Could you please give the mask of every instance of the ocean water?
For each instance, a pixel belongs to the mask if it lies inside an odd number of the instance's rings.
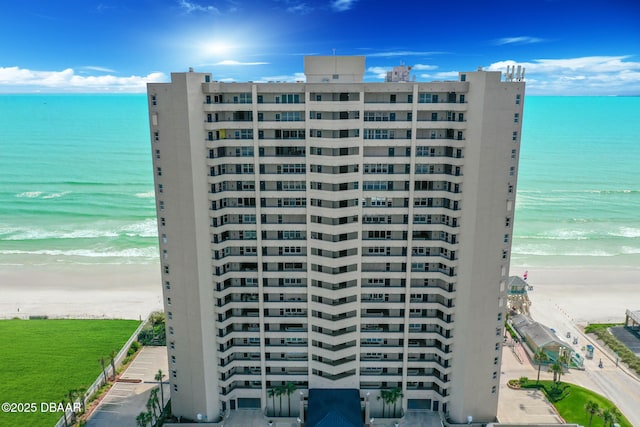
[[[0,266],[69,263],[154,263],[158,261],[152,173],[145,95],[0,95]],[[550,266],[640,266],[640,97],[526,97],[511,265],[519,267]]]
[[[148,263],[157,261],[157,235],[146,99],[144,95],[2,95],[0,99],[0,264],[95,263]]]

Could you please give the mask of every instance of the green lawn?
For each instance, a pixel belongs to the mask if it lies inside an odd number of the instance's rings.
[[[41,413],[41,402],[60,402],[70,389],[90,386],[101,372],[100,357],[104,355],[106,364],[111,350],[119,350],[139,325],[139,321],[129,320],[1,320],[0,328],[0,402],[35,403],[37,407],[36,414],[21,414],[0,412],[0,426],[53,426],[62,413]]]
[[[562,417],[568,423],[573,423],[588,426],[590,415],[585,412],[585,404],[589,401],[593,401],[597,403],[601,409],[608,409],[616,407],[610,400],[588,389],[572,384],[561,382],[559,388],[561,391],[560,399],[554,402],[554,389],[552,381],[540,381],[540,385],[544,387],[545,393]],[[593,415],[593,426],[603,426],[603,419],[597,415]],[[618,422],[621,427],[633,427],[629,421],[624,416]],[[529,380],[525,387],[535,387],[535,380]]]

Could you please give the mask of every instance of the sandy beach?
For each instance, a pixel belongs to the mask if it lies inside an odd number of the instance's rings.
[[[144,318],[152,311],[162,309],[162,295],[159,266],[155,264],[132,265],[96,264],[48,264],[46,265],[14,266],[3,266],[0,270],[0,318],[39,316],[82,318],[112,318],[135,319]]]
[[[159,265],[153,264],[134,265],[92,264],[49,264],[25,266],[6,267],[0,268],[0,318],[24,317],[42,315],[53,317],[118,318],[137,319],[163,307]],[[531,312],[536,319],[552,327],[560,322],[582,325],[591,322],[623,322],[626,309],[640,310],[640,269],[604,267],[596,269],[578,268],[553,268],[515,267],[511,269],[511,275],[521,275],[528,270],[528,281],[534,288],[528,293],[532,303]]]
[[[640,269],[614,267],[584,268],[530,268],[511,268],[511,275],[521,275],[528,270],[528,282],[534,289],[528,293],[532,303],[531,312],[535,319],[552,327],[560,320],[577,325],[584,325],[591,323],[624,322],[626,309],[640,310]]]

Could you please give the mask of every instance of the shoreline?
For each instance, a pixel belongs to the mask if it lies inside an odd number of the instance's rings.
[[[137,264],[83,264],[62,263],[39,265],[0,265],[0,319],[25,318],[32,316],[47,316],[51,318],[111,318],[134,319],[145,318],[150,312],[163,309],[160,269],[159,263]],[[566,314],[567,319],[576,324],[623,322],[626,309],[640,310],[640,268],[608,266],[588,267],[553,267],[513,266],[509,274],[522,276],[528,270],[528,282],[534,289],[528,292],[532,305],[532,312],[543,316],[551,310]]]

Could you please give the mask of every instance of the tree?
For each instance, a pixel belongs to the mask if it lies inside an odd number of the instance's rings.
[[[146,404],[147,412],[149,415],[151,424],[155,423],[153,422],[154,418],[156,418],[155,409],[156,409],[151,399],[149,399]]]
[[[610,425],[614,422],[612,421],[613,417],[610,409],[604,409],[601,413],[601,415],[603,419],[603,426],[607,426],[608,423]]]
[[[549,360],[549,358],[543,349],[538,349],[534,355],[534,361],[537,363],[538,367],[538,371],[536,384],[539,384],[541,367],[543,363]]]
[[[555,383],[559,382],[559,378],[558,374],[563,371],[564,367],[563,369],[562,365],[557,361],[550,366],[550,370],[553,374],[553,382]]]
[[[282,416],[282,397],[285,393],[286,391],[284,385],[280,385],[276,387],[276,393],[279,398],[279,416]]]
[[[296,388],[294,384],[290,382],[288,382],[284,385],[283,390],[283,392],[287,394],[288,400],[288,415],[290,418],[291,414],[291,395],[296,392]]]
[[[164,401],[163,390],[163,386],[162,382],[165,375],[164,374],[161,369],[159,369],[154,378],[159,383],[159,387],[161,396],[161,405],[163,409],[165,404]]]
[[[385,410],[386,404],[390,401],[389,396],[390,394],[388,390],[381,390],[379,395],[376,400],[382,400],[383,408],[382,413],[382,417],[385,418]]]
[[[103,374],[104,382],[106,385],[107,381],[107,376],[105,366],[105,361],[104,357],[101,357],[99,360],[99,362],[101,363]]]
[[[77,390],[79,395],[81,405],[82,409],[82,413],[84,413],[86,412],[85,401],[87,389],[83,387],[82,387]]]
[[[146,416],[144,412],[141,412],[136,418],[136,427],[146,427],[147,423],[146,420]]]
[[[78,394],[78,390],[76,389],[70,389],[67,394],[70,404],[72,408],[71,420],[72,424],[75,420],[75,413],[74,406],[73,404],[76,399]]]
[[[155,409],[157,405],[158,411],[158,418],[162,413],[162,408],[160,405],[158,397],[158,393],[159,389],[155,388],[151,390],[149,399],[152,403],[154,407],[154,412],[155,414]]]
[[[620,411],[619,411],[617,407],[614,407],[610,409],[611,420],[610,421],[610,426],[613,426],[613,424],[619,422],[622,417],[622,415]]]
[[[401,388],[397,387],[395,387],[389,391],[388,399],[390,404],[393,404],[393,416],[395,419],[396,415],[396,408],[398,400],[400,400],[403,396],[403,394]]]
[[[273,410],[272,416],[275,416],[275,398],[277,394],[277,392],[275,388],[270,388],[272,389],[269,389],[267,394],[268,398],[272,398],[272,402]]]
[[[598,403],[591,400],[589,400],[585,405],[585,409],[586,413],[590,415],[589,422],[589,427],[591,427],[593,418],[594,415],[599,413],[599,408],[600,410]]]
[[[112,368],[113,376],[114,381],[116,377],[116,370],[115,363],[115,359],[117,355],[117,351],[116,350],[112,350],[109,355],[110,359],[110,363]]]

